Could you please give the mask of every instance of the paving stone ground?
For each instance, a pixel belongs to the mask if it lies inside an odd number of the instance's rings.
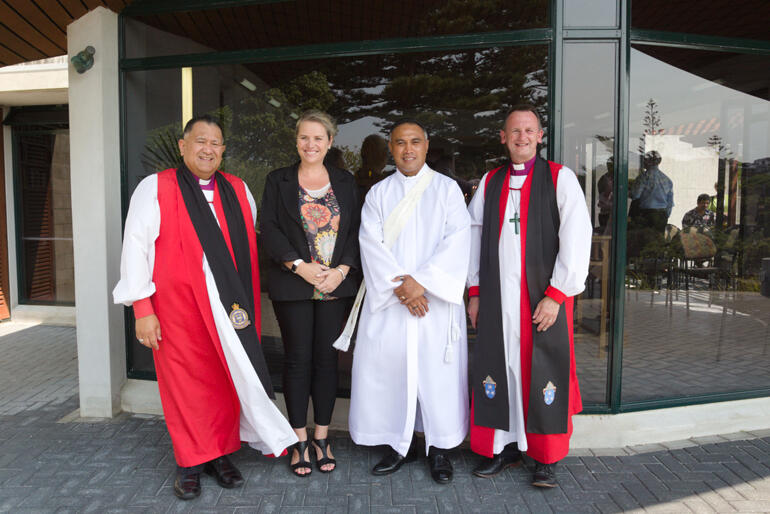
[[[564,459],[557,468],[560,488],[546,491],[530,487],[530,471],[523,468],[507,470],[491,481],[474,477],[470,473],[478,459],[465,447],[451,453],[456,475],[451,485],[441,486],[431,481],[425,461],[408,464],[393,476],[375,477],[368,472],[383,454],[383,449],[355,446],[344,432],[332,437],[339,468],[331,474],[313,473],[308,479],[291,476],[285,458],[269,459],[246,447],[232,457],[247,479],[243,488],[223,490],[208,476],[202,477],[203,495],[195,501],[183,502],[173,497],[172,486],[175,467],[170,441],[161,417],[124,414],[110,420],[81,420],[71,414],[77,409],[75,335],[73,328],[33,326],[14,331],[0,324],[0,512],[198,512],[377,513],[652,512],[770,512],[770,431],[735,434],[629,448],[582,450]]]

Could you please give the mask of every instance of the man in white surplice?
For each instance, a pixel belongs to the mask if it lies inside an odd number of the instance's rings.
[[[199,188],[203,213],[210,209],[222,247],[227,237],[234,248],[239,239],[248,246],[249,259],[245,264],[251,265],[252,293],[256,292],[252,327],[258,327],[260,318],[259,291],[255,232],[256,206],[248,187],[241,179],[218,171],[225,148],[222,129],[217,120],[207,115],[193,117],[186,125],[179,146],[184,163],[178,170],[170,169],[148,176],[138,185],[132,196],[125,226],[120,279],[113,292],[114,301],[134,308],[137,341],[152,349],[162,404],[177,463],[174,492],[180,499],[189,500],[201,495],[200,472],[212,474],[220,486],[230,488],[243,485],[244,479],[226,455],[240,449],[242,440],[266,454],[279,455],[298,438],[265,389],[236,331],[236,327],[221,301],[222,293],[184,200],[179,177],[189,176],[194,188]],[[242,220],[228,222],[224,208],[241,209]],[[231,183],[234,201],[229,201],[222,192]],[[236,227],[243,224],[242,238],[237,238]]]
[[[572,428],[570,417],[583,409],[577,379],[571,321],[573,298],[583,290],[589,266],[592,227],[583,192],[575,173],[565,166],[541,159],[537,154],[538,143],[542,143],[543,132],[538,111],[532,105],[516,105],[508,113],[499,136],[506,148],[511,160],[484,175],[469,207],[472,223],[472,249],[468,279],[469,293],[469,318],[478,335],[474,348],[472,377],[481,377],[499,354],[505,377],[492,373],[495,382],[489,395],[474,389],[471,423],[471,450],[487,457],[472,471],[477,477],[492,478],[507,468],[521,465],[523,451],[536,462],[532,485],[549,488],[556,486],[555,463],[567,455]],[[559,398],[568,398],[567,407],[563,413],[569,428],[563,432],[530,429],[528,418],[537,407],[530,394],[531,389],[539,394],[540,404],[551,405],[545,401],[545,391],[531,385],[535,367],[533,331],[559,335],[567,377],[560,386]],[[507,404],[497,404],[493,409],[506,409],[507,429],[493,426],[480,419],[480,404],[507,396]],[[501,319],[502,337],[486,336],[484,330],[491,326],[489,313],[483,323],[479,317],[480,309],[491,313],[494,302]],[[551,241],[558,254],[549,262],[537,250],[536,241]],[[547,231],[533,223],[540,216],[559,216],[557,228]],[[496,297],[482,286],[482,271],[500,284]],[[543,277],[547,287],[542,291],[529,291],[529,279],[537,276]],[[536,177],[550,179],[541,191],[533,185]],[[564,316],[564,332],[553,326],[560,314]],[[492,244],[482,244],[484,230],[490,231]],[[472,388],[484,387],[484,382],[472,378]],[[550,361],[557,361],[556,352],[546,355]],[[537,303],[530,300],[530,294],[540,299]],[[489,253],[495,253],[497,260],[489,259]],[[506,384],[505,392],[500,394],[502,382]]]
[[[425,445],[432,477],[439,483],[450,482],[453,469],[444,450],[454,448],[464,440],[468,429],[467,356],[466,324],[463,308],[463,289],[469,260],[470,222],[462,194],[455,181],[432,170],[425,163],[428,146],[427,132],[418,122],[407,120],[396,124],[392,130],[389,145],[398,171],[375,185],[368,194],[364,205],[359,239],[367,292],[361,316],[353,363],[349,423],[352,440],[361,445],[389,445],[392,449],[372,470],[375,475],[390,474],[417,456],[417,445],[413,443],[414,430],[425,432]],[[392,211],[403,207],[403,200],[417,202],[391,248],[385,244],[384,225]],[[408,194],[413,189],[421,192],[419,196]]]

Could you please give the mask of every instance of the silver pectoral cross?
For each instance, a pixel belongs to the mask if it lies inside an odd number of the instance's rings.
[[[510,224],[511,223],[515,223],[515,233],[519,235],[519,225],[520,219],[518,213],[517,214],[516,212],[514,217],[509,219]]]

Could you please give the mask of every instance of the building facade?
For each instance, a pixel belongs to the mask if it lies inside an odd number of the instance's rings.
[[[384,138],[394,120],[406,116],[419,119],[430,131],[430,161],[468,188],[505,159],[498,135],[507,107],[524,102],[536,105],[547,129],[541,155],[568,166],[578,174],[594,224],[590,274],[575,311],[577,365],[586,414],[576,421],[576,436],[589,445],[631,444],[769,426],[770,410],[770,42],[767,33],[768,11],[762,2],[680,2],[616,0],[465,0],[404,2],[346,2],[258,1],[133,2],[116,14],[100,7],[69,25],[67,49],[71,58],[89,45],[96,49],[94,68],[80,75],[70,65],[69,110],[75,296],[81,373],[81,407],[95,414],[154,408],[152,358],[133,338],[131,313],[108,305],[110,292],[117,279],[121,222],[133,189],[144,176],[178,164],[176,144],[183,123],[194,114],[211,113],[223,119],[227,148],[223,167],[245,179],[258,200],[268,171],[297,161],[293,135],[294,123],[303,109],[322,108],[337,118],[341,130],[334,142],[343,165],[366,182],[394,168],[364,149],[364,138]],[[282,354],[280,337],[266,294],[263,303],[263,343],[272,373],[280,374]],[[691,213],[702,194],[708,196],[707,212]],[[340,385],[343,396],[350,380],[343,372]]]

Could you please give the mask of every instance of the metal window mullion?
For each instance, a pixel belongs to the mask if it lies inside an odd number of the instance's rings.
[[[562,131],[563,107],[563,72],[564,38],[563,34],[564,24],[564,11],[561,0],[553,0],[550,7],[553,33],[550,55],[549,106],[550,113],[549,120],[549,144],[548,153],[549,159],[555,162],[562,162],[562,144],[563,136]]]
[[[599,40],[618,40],[621,36],[621,31],[617,29],[577,29],[572,28],[563,30],[563,36],[565,40],[579,39],[582,40],[586,39]]]
[[[120,147],[119,156],[121,192],[121,226],[124,231],[129,203],[127,159],[127,114],[125,78],[126,72],[119,68],[119,135]],[[133,323],[132,308],[125,306],[123,310],[124,322],[124,345],[126,373],[128,378],[139,378],[132,373],[134,358],[132,350],[132,335],[130,329]],[[118,21],[118,36],[119,62],[124,61],[126,54],[125,40],[126,28],[126,14],[120,13]],[[152,377],[142,377],[148,379],[157,379],[152,373]]]
[[[623,32],[630,33],[631,43],[637,44],[717,51],[770,55],[770,41],[734,38],[652,30],[636,29],[630,29]]]
[[[213,65],[319,59],[324,58],[361,56],[388,53],[401,53],[452,50],[460,50],[498,46],[510,46],[548,43],[552,38],[552,29],[545,28],[514,31],[467,34],[457,35],[358,41],[342,43],[324,43],[309,45],[279,47],[190,54],[181,54],[141,58],[120,58],[120,69],[124,71],[132,71],[162,69],[190,66],[208,66]]]
[[[621,0],[621,36],[618,47],[617,88],[617,105],[615,150],[615,170],[612,237],[611,246],[612,259],[611,264],[611,282],[612,300],[610,314],[610,322],[612,329],[610,333],[607,392],[610,408],[613,413],[620,412],[621,406],[625,291],[625,273],[627,234],[628,162],[628,147],[630,96],[630,50],[629,31],[631,11],[630,0]]]
[[[765,388],[761,389],[737,391],[721,393],[715,392],[696,395],[672,398],[662,398],[624,402],[621,406],[620,412],[634,412],[667,408],[709,404],[709,403],[724,402],[752,399],[770,397],[770,388]]]
[[[183,12],[216,10],[226,8],[232,8],[266,4],[287,2],[292,0],[154,0],[150,1],[135,1],[126,7],[121,13],[127,16],[134,17],[176,12]]]
[[[16,290],[16,301],[17,305],[28,303],[25,293],[25,271],[23,250],[22,245],[23,225],[21,203],[23,191],[20,174],[20,153],[18,149],[20,133],[16,127],[11,127],[11,142],[12,184],[15,224],[15,234],[16,272],[17,285]]]

